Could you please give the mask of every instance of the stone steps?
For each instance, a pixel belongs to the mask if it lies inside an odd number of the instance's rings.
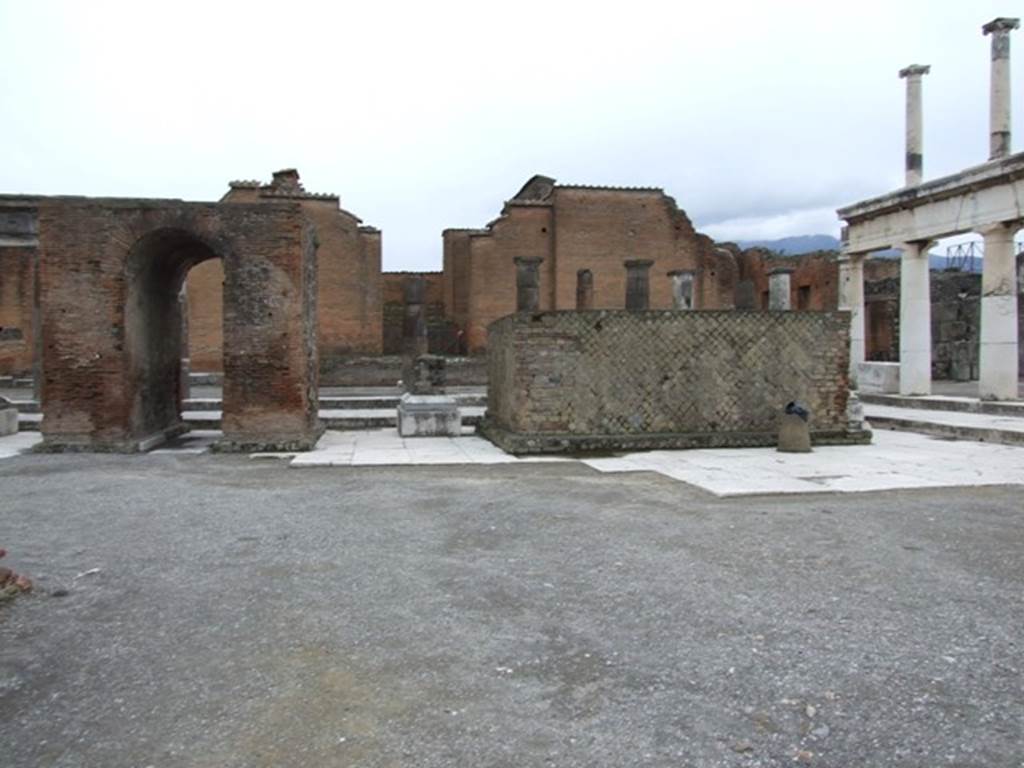
[[[397,427],[397,409],[390,408],[378,409],[362,408],[364,409],[321,409],[319,415],[326,428],[334,430],[364,430]],[[194,430],[221,430],[221,410],[191,410],[183,412],[183,420]],[[43,414],[19,412],[19,431],[39,431]],[[475,427],[482,417],[486,408],[478,406],[462,406],[462,425]]]
[[[332,430],[365,430],[397,427],[397,410],[390,408],[373,409],[364,407],[363,409],[320,409],[319,416],[325,427]],[[221,411],[206,410],[204,411],[185,411],[182,415],[184,420],[193,430],[219,430],[221,426]],[[475,406],[466,406],[461,408],[462,422],[464,426],[477,426],[486,408]]]
[[[960,440],[967,440],[1010,445],[1024,445],[1024,415],[1014,415],[989,414],[950,410],[930,410],[919,407],[895,407],[869,403],[864,406],[865,417],[873,429],[884,429],[915,432],[934,436]]]
[[[907,408],[937,411],[948,411],[994,415],[1017,416],[1024,418],[1024,401],[982,401],[975,398],[936,395],[924,396],[906,396],[894,394],[862,393],[858,394],[862,403],[902,408]]]

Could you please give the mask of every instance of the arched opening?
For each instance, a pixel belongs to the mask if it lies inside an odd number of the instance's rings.
[[[188,355],[184,324],[187,311],[183,306],[182,289],[187,273],[196,265],[219,256],[209,244],[186,230],[164,228],[147,234],[133,245],[126,263],[125,340],[127,373],[133,398],[131,405],[131,429],[133,437],[141,441],[153,442],[187,431],[181,416],[183,384],[182,358]]]

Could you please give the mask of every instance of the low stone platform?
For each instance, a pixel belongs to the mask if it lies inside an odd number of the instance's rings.
[[[1011,445],[1024,445],[1024,412],[1010,416],[948,409],[939,410],[922,407],[894,407],[871,403],[864,406],[865,416],[875,430],[887,429],[907,431],[960,440],[968,440]]]

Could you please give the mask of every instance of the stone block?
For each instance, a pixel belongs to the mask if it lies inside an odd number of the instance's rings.
[[[0,437],[18,433],[18,411],[16,407],[4,398],[0,397]]]
[[[857,383],[860,391],[866,393],[898,393],[900,381],[900,364],[888,362],[860,362],[857,367]]]
[[[787,412],[783,413],[781,417],[777,450],[781,452],[789,452],[802,453],[811,452],[811,446],[809,425],[806,414],[798,409],[793,412],[787,406]]]
[[[461,415],[454,398],[446,395],[420,395],[407,393],[401,397],[398,407],[398,430],[401,437],[431,437],[442,436],[457,437],[461,435]]]

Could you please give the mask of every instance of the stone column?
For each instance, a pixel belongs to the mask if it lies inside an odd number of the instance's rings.
[[[577,271],[576,306],[576,311],[583,311],[593,309],[593,275],[590,269],[582,269]]]
[[[851,382],[857,382],[858,365],[866,359],[865,344],[864,271],[865,253],[844,253],[840,258],[839,267],[840,293],[839,297],[840,309],[850,312],[850,349],[849,372]]]
[[[1011,151],[1010,50],[1009,32],[1019,27],[1019,18],[997,18],[982,27],[983,35],[992,35],[991,50],[990,109],[990,160],[1008,156]]]
[[[984,244],[981,307],[979,397],[986,400],[1010,400],[1018,398],[1018,316],[1016,259],[1014,251],[1014,233],[1020,226],[1019,222],[1011,225],[999,224],[983,230]]]
[[[516,292],[517,312],[539,312],[539,266],[544,260],[540,257],[513,257],[516,268]]]
[[[775,311],[785,311],[791,309],[791,275],[794,269],[786,267],[776,267],[769,272],[769,309]]]
[[[921,183],[923,171],[923,157],[922,153],[923,141],[922,106],[922,76],[929,73],[930,65],[912,65],[899,71],[899,77],[907,80],[906,91],[906,155],[905,159],[906,187],[915,186]]]
[[[931,311],[929,261],[928,249],[931,242],[903,243],[900,265],[900,326],[899,330],[900,380],[900,395],[929,395],[931,391]]]
[[[681,310],[689,310],[694,309],[694,281],[695,273],[691,270],[676,270],[666,273],[672,279],[672,285],[673,303],[674,309]]]
[[[625,308],[630,311],[640,311],[649,309],[649,270],[654,261],[650,260],[627,260],[623,262],[627,270]]]
[[[189,319],[189,305],[186,280],[182,285],[178,300],[181,319],[181,362],[179,376],[179,406],[190,397],[190,352]]]
[[[428,352],[428,335],[424,309],[425,295],[425,279],[421,276],[413,276],[406,279],[404,286],[405,313],[403,325],[403,338],[402,347],[404,356],[413,358]]]

